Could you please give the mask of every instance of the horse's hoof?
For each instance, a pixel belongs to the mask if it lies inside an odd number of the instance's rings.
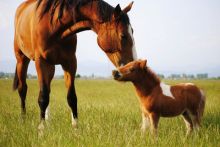
[[[38,126],[38,133],[39,137],[42,137],[44,135],[45,125],[45,121],[41,121],[39,125]]]
[[[79,128],[78,127],[78,120],[77,119],[73,119],[72,122],[72,127],[75,129]]]
[[[23,123],[25,121],[26,117],[26,109],[23,109],[21,112],[20,116]]]
[[[24,123],[25,123],[26,117],[26,115],[25,114],[21,114],[20,117],[21,122]]]
[[[41,122],[38,126],[38,130],[44,130],[45,128],[44,122]]]

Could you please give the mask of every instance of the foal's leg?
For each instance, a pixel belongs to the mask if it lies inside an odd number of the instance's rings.
[[[151,113],[149,116],[151,125],[151,132],[156,138],[157,134],[157,130],[159,121],[159,115],[155,113]]]
[[[193,123],[189,113],[186,111],[182,114],[183,116],[183,118],[186,125],[187,131],[187,135],[188,135],[192,132],[193,128]]]
[[[145,134],[146,130],[150,125],[150,123],[149,116],[143,112],[142,113],[142,124],[141,129],[143,134]]]
[[[191,117],[194,129],[199,130],[200,124],[200,118],[198,110],[193,110],[191,113]]]
[[[77,98],[75,88],[74,81],[75,79],[76,67],[77,69],[76,64],[76,59],[74,56],[74,59],[68,62],[66,62],[65,66],[63,63],[62,67],[64,71],[64,76],[67,89],[68,89],[67,96],[68,105],[69,105],[72,111],[71,115],[72,121],[72,125],[75,129],[77,126],[77,120],[78,116],[77,111]]]
[[[17,61],[15,74],[13,88],[14,90],[18,89],[18,91],[21,101],[21,113],[23,116],[26,112],[25,102],[27,90],[26,78],[27,74],[28,65],[30,61],[20,50],[15,49],[15,54]]]
[[[45,128],[44,127],[44,123],[43,125],[45,118],[45,112],[49,103],[50,85],[52,79],[54,75],[55,67],[54,65],[51,65],[47,63],[44,59],[39,58],[39,59],[35,61],[36,68],[38,76],[39,83],[40,89],[38,100],[38,102],[40,109],[40,118],[41,122],[38,128],[41,129]]]

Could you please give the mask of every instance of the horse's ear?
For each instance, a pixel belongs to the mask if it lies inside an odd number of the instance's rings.
[[[114,12],[114,18],[117,18],[121,15],[122,11],[120,5],[119,4],[115,7]]]
[[[124,8],[123,11],[124,13],[128,13],[131,9],[133,5],[134,2],[132,1],[129,5]]]
[[[141,60],[140,63],[140,68],[143,69],[147,66],[147,60]]]

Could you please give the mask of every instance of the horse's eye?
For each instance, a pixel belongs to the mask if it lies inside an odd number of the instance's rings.
[[[122,33],[121,38],[123,40],[127,39],[127,37],[124,33],[123,35]]]

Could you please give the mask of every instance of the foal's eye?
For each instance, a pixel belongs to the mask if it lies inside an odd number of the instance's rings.
[[[130,71],[131,72],[135,71],[135,69],[133,68],[131,68]]]

